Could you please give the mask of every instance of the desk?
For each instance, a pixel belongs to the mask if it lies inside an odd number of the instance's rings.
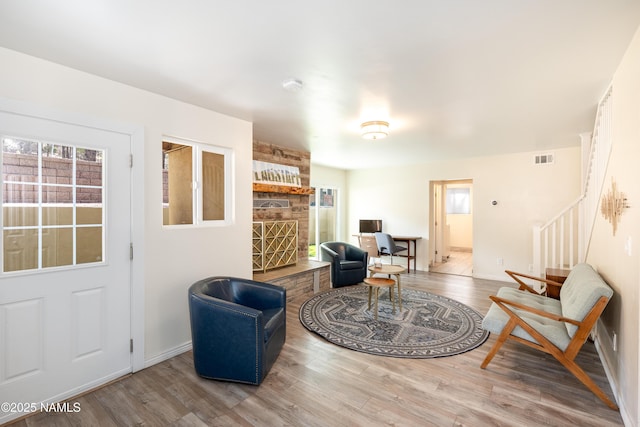
[[[414,271],[416,268],[416,262],[417,244],[417,240],[421,239],[421,237],[415,237],[399,236],[391,235],[395,242],[407,242],[407,272],[410,272],[410,262],[413,257],[414,260]],[[413,243],[413,256],[412,254],[411,243]],[[394,256],[404,256],[406,255],[398,254]]]

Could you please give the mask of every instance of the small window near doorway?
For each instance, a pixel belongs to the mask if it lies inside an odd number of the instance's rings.
[[[231,149],[192,142],[165,139],[162,143],[163,187],[163,225],[167,226],[184,225],[223,225],[229,222],[231,217],[232,196],[231,187]]]
[[[471,214],[470,193],[470,188],[447,188],[446,193],[446,208],[447,214]]]

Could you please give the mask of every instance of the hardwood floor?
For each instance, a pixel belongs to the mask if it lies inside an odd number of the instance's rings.
[[[369,355],[338,347],[307,331],[298,321],[298,311],[304,296],[289,303],[287,309],[287,340],[278,360],[260,387],[201,379],[194,372],[191,352],[185,353],[85,395],[69,400],[80,404],[81,412],[68,414],[42,413],[18,421],[14,426],[126,426],[137,425],[160,426],[370,426],[385,425],[408,426],[605,426],[623,425],[620,414],[610,409],[582,385],[552,357],[517,344],[506,343],[485,371],[479,368],[495,336],[478,349],[456,356],[434,359],[399,359]],[[403,287],[425,290],[457,299],[484,314],[490,305],[488,296],[505,283],[474,279],[468,277],[417,272],[402,275]],[[588,341],[576,361],[608,395],[612,394],[593,344]]]
[[[467,276],[472,276],[473,259],[472,252],[468,251],[456,251],[452,250],[448,258],[446,258],[443,262],[435,263],[429,267],[429,271],[436,273],[453,274]]]

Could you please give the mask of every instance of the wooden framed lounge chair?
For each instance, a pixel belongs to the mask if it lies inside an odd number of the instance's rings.
[[[582,263],[574,266],[563,285],[552,281],[552,286],[560,286],[560,299],[555,299],[539,294],[517,277],[541,281],[550,284],[548,280],[510,271],[506,272],[520,284],[520,289],[506,287],[500,288],[496,295],[489,296],[493,302],[482,323],[483,329],[499,335],[495,343],[480,366],[486,368],[503,344],[509,339],[552,355],[591,391],[612,409],[618,410],[618,407],[574,361],[612,295],[613,291],[595,271],[590,265]]]

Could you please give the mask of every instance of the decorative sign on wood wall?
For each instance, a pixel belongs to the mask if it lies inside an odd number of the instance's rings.
[[[301,186],[301,180],[299,168],[295,166],[283,165],[261,161],[253,160],[253,166],[254,182],[257,183],[274,184],[299,187]]]
[[[608,193],[603,196],[601,206],[601,210],[603,217],[611,223],[613,228],[613,235],[615,236],[619,219],[624,209],[629,207],[624,193],[618,191],[617,186],[613,178],[612,179],[612,185]]]

